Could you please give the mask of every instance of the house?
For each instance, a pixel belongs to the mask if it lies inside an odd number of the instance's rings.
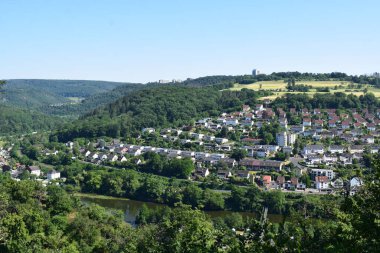
[[[343,180],[340,178],[337,179],[331,183],[332,187],[338,189],[339,189],[343,188],[344,184]]]
[[[118,159],[119,162],[126,162],[127,160],[128,159],[124,156],[120,156]]]
[[[375,131],[376,131],[376,124],[374,123],[371,123],[367,124],[367,129],[372,132]]]
[[[345,153],[339,156],[339,161],[340,161],[345,165],[347,165],[352,164],[353,160],[353,155],[348,153]]]
[[[363,185],[363,180],[361,178],[357,177],[353,177],[350,181],[350,195],[354,195]]]
[[[352,154],[357,153],[363,153],[364,151],[364,146],[362,145],[353,145],[349,148],[349,152]]]
[[[310,127],[312,124],[312,122],[310,118],[304,118],[303,121],[303,126],[306,127]]]
[[[142,131],[142,133],[151,133],[155,132],[155,129],[153,128],[143,128]]]
[[[315,183],[315,188],[319,190],[324,190],[329,188],[329,178],[326,176],[316,176],[315,178],[314,185]]]
[[[204,134],[196,133],[191,133],[191,135],[190,136],[195,139],[198,140],[202,140],[203,139],[205,135]]]
[[[182,157],[185,158],[194,158],[195,156],[195,152],[193,151],[182,151],[181,154]]]
[[[108,160],[107,159],[108,156],[106,154],[102,153],[103,154],[99,154],[98,157],[99,158],[95,158],[93,159],[98,159],[102,161]]]
[[[229,167],[235,167],[237,164],[236,160],[231,158],[223,158],[219,160],[219,163],[224,164],[225,164]]]
[[[302,182],[299,182],[296,187],[297,190],[305,190],[306,188],[306,184]]]
[[[297,189],[297,185],[299,184],[298,178],[294,177],[291,177],[291,180],[287,182],[286,183],[285,188],[288,189]]]
[[[311,172],[312,178],[314,178],[320,176],[327,176],[328,179],[331,180],[335,177],[335,174],[333,170],[327,169],[312,169]]]
[[[49,181],[52,180],[59,179],[60,177],[60,172],[53,170],[49,171],[47,174],[47,178]]]
[[[330,120],[329,119],[328,126],[331,128],[338,126],[336,124],[336,120],[332,120],[334,119]]]
[[[261,148],[259,149],[257,149],[255,153],[257,157],[262,158],[268,157],[270,154],[270,153],[267,149]]]
[[[264,110],[264,106],[261,104],[257,104],[255,107],[255,111],[263,111]]]
[[[285,186],[285,177],[283,176],[278,176],[276,180],[276,182],[279,188],[284,188]]]
[[[239,123],[238,119],[232,118],[227,118],[225,122],[225,125],[230,126],[237,126]]]
[[[251,178],[250,177],[249,171],[243,170],[237,170],[235,173],[236,176],[240,178],[247,179]]]
[[[214,158],[216,157],[212,157],[208,156],[210,157],[205,157],[199,160],[202,162],[207,165],[211,165],[216,164],[218,163],[220,159]]]
[[[291,128],[290,128],[293,133],[299,133],[304,132],[305,128],[303,125],[299,125],[301,126],[291,126]]]
[[[282,161],[270,160],[261,160],[249,158],[244,158],[246,159],[241,160],[239,164],[242,166],[244,166],[249,170],[272,170],[281,171],[283,166],[283,162]]]
[[[118,160],[118,156],[114,154],[111,154],[107,155],[107,156],[106,160],[112,162],[114,162]]]
[[[210,173],[208,168],[200,168],[196,170],[195,173],[197,176],[203,177],[207,177]]]
[[[231,171],[227,170],[218,170],[217,173],[218,178],[223,179],[227,179],[232,176],[232,175]]]
[[[228,142],[228,139],[226,138],[215,138],[215,142],[219,144],[223,144]]]
[[[227,152],[232,150],[232,147],[229,145],[220,145],[219,147],[219,151],[220,150]]]
[[[196,160],[202,159],[209,156],[209,154],[208,153],[200,152],[195,152],[195,155],[194,156]]]
[[[264,175],[263,174],[262,179],[263,186],[267,187],[268,186],[271,184],[271,176],[269,175]]]
[[[138,156],[142,154],[142,153],[141,149],[132,148],[134,149],[130,149],[128,150],[128,154],[129,154],[133,156]]]
[[[314,120],[313,125],[316,126],[323,126],[323,122],[324,124],[323,120]]]
[[[369,144],[373,144],[375,140],[373,136],[371,135],[364,135],[366,136],[362,136],[361,138],[364,142]]]
[[[314,165],[315,164],[320,164],[323,160],[323,158],[319,155],[309,155],[308,154],[307,159],[308,164]]]
[[[349,121],[344,121],[340,124],[342,125],[342,129],[349,129],[351,124]]]
[[[337,153],[341,154],[344,153],[344,147],[342,146],[336,145],[333,145],[329,146],[328,150],[332,153]]]
[[[338,157],[336,155],[332,154],[324,154],[323,158],[323,162],[327,164],[332,164],[337,162],[338,161]]]
[[[243,112],[249,112],[251,108],[250,107],[249,105],[243,105],[242,108]]]
[[[37,166],[29,166],[26,168],[30,173],[32,175],[34,175],[38,177],[41,175],[41,171],[39,167]]]
[[[303,154],[305,155],[312,154],[322,154],[324,153],[324,149],[322,145],[306,145],[303,150]]]

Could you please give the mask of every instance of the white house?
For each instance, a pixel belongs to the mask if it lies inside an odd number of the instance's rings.
[[[223,144],[228,142],[228,139],[226,138],[215,138],[215,142],[219,144]]]
[[[332,153],[337,153],[341,154],[344,153],[344,148],[343,146],[333,145],[329,147],[329,151]]]
[[[240,123],[239,122],[237,119],[233,118],[227,118],[225,124],[226,125],[232,126],[236,126]]]
[[[335,174],[333,170],[327,169],[312,169],[311,172],[313,178],[317,177],[318,176],[327,176],[328,179],[331,180],[335,177]]]
[[[144,133],[151,133],[155,132],[155,129],[153,128],[143,128],[142,131]]]
[[[315,179],[315,188],[319,190],[324,190],[329,188],[329,180],[327,176],[317,176]]]
[[[308,145],[304,147],[303,152],[304,155],[313,154],[322,154],[324,153],[324,149],[322,145]]]
[[[336,163],[338,161],[338,157],[336,155],[330,154],[332,155],[324,154],[323,159],[323,161],[327,164]]]
[[[28,166],[27,170],[29,171],[31,175],[34,175],[38,177],[41,175],[41,171],[39,167],[37,166]]]
[[[60,177],[60,172],[53,170],[49,171],[47,174],[47,178],[49,181],[52,180],[59,179]]]

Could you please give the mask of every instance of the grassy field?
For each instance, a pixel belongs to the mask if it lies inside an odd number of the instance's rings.
[[[279,89],[286,90],[287,83],[282,80],[278,81],[264,81],[250,84],[246,85],[239,84],[235,84],[232,90],[239,90],[243,88],[246,88],[255,90],[259,90],[261,84],[261,89],[266,90],[270,90]],[[298,84],[310,85],[314,88],[323,87],[330,87],[330,88],[341,85],[345,87],[349,84],[348,82],[336,81],[301,81],[295,83]]]
[[[363,95],[365,93],[361,90],[355,89],[349,89],[348,86],[349,82],[339,81],[300,81],[295,84],[301,84],[313,86],[307,94],[312,95],[316,93],[316,88],[327,87],[331,88],[329,93],[342,92],[349,94],[353,94],[357,96]],[[255,90],[260,90],[260,85],[262,90],[272,90],[274,94],[273,95],[261,98],[262,99],[274,99],[277,97],[282,96],[288,92],[286,88],[287,83],[282,80],[278,81],[265,81],[249,84],[248,85],[236,84],[234,86],[231,90],[240,90],[244,88]],[[373,93],[376,97],[380,97],[380,88],[367,87],[369,92]],[[337,86],[342,86],[335,90],[331,89]],[[294,93],[303,93],[301,92],[291,92]]]

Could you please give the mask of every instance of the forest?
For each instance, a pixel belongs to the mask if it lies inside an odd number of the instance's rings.
[[[241,91],[222,91],[221,93],[217,87],[200,87],[164,86],[160,87],[145,89],[134,92],[104,107],[99,108],[70,124],[66,125],[52,135],[53,140],[65,141],[80,137],[92,138],[96,137],[105,136],[116,137],[137,134],[143,127],[156,127],[163,128],[171,126],[176,126],[189,125],[197,119],[205,117],[216,116],[223,112],[231,112],[240,109],[243,104],[254,105],[259,97],[271,93],[267,91],[262,91],[256,92],[251,90],[245,89]]]
[[[8,106],[0,105],[0,135],[12,134],[29,133],[38,130],[51,130],[55,129],[60,125],[67,121],[61,118],[50,116],[45,115],[37,112],[25,109],[20,109]]]
[[[377,252],[380,245],[379,211],[380,207],[380,159],[373,164],[374,176],[368,180],[363,190],[354,196],[346,195],[341,203],[334,204],[328,221],[311,218],[305,208],[292,208],[282,223],[273,224],[265,220],[242,219],[238,214],[223,218],[210,219],[206,214],[183,203],[176,204],[174,208],[157,210],[141,209],[137,219],[137,226],[133,227],[123,221],[122,213],[115,211],[108,211],[96,205],[84,205],[66,189],[53,185],[44,188],[38,181],[23,180],[19,182],[11,179],[5,174],[0,175],[0,252],[49,252],[53,251],[66,252]],[[86,183],[81,186],[88,190],[96,188],[101,189],[103,184],[108,184],[107,189],[116,190],[115,185],[126,185],[121,189],[121,194],[139,191],[140,178],[128,174],[122,175],[120,171],[118,177],[108,178],[113,172],[108,172],[104,171],[89,171],[88,179],[75,178]],[[151,189],[150,177],[141,179],[152,198],[161,189]],[[239,203],[244,203],[243,199],[239,199]],[[123,183],[117,182],[123,179]]]

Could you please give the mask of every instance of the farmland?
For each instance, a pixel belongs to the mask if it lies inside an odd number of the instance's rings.
[[[340,81],[297,81],[296,85],[304,84],[302,85],[312,86],[312,88],[306,93],[312,95],[316,93],[318,88],[322,88],[326,87],[330,89],[329,93],[343,92],[347,94],[353,94],[359,96],[364,94],[364,90],[366,89],[377,97],[380,97],[380,89],[368,85],[364,85],[361,87],[350,87],[350,82]],[[263,99],[267,98],[272,99],[283,95],[287,93],[290,93],[286,87],[287,83],[283,80],[277,81],[263,81],[246,85],[242,84],[235,84],[231,90],[240,90],[244,88],[255,90],[271,90],[274,94],[270,96],[264,97]],[[291,92],[292,93],[304,93],[302,92]]]

